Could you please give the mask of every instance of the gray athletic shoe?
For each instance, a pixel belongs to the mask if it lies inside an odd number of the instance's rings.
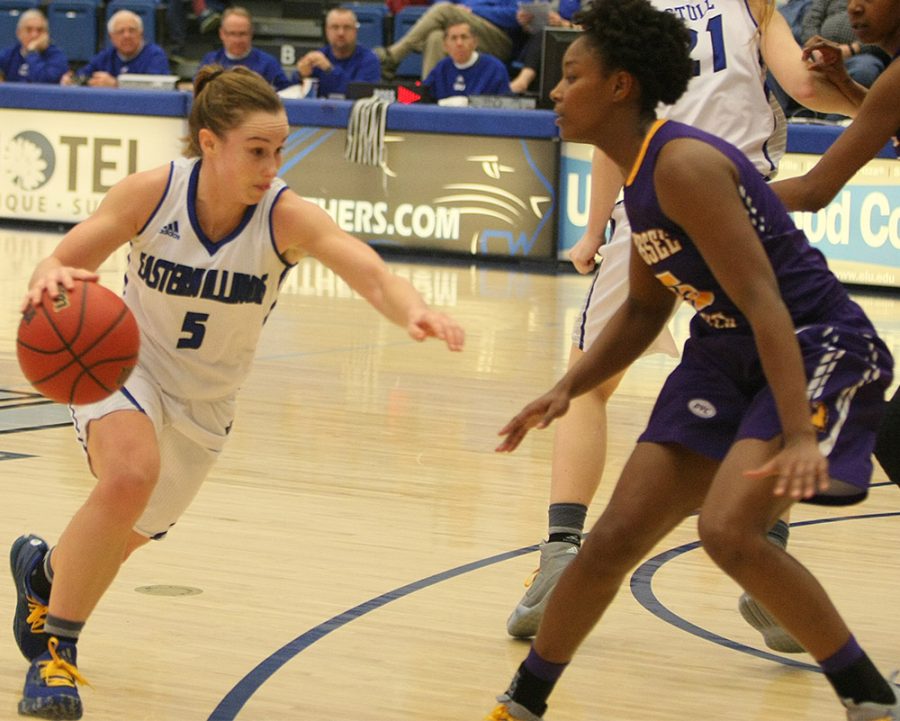
[[[578,547],[568,542],[543,542],[540,546],[540,566],[529,580],[525,584],[528,589],[507,620],[507,630],[510,635],[517,638],[529,638],[536,634],[550,594],[563,571],[578,553]]]
[[[898,675],[900,671],[895,671],[890,678],[889,682],[897,697],[897,701],[892,705],[879,704],[871,702],[857,703],[847,700],[841,700],[847,711],[847,721],[900,721],[900,687],[898,687]]]
[[[774,617],[760,604],[747,593],[743,593],[740,597],[738,607],[741,615],[747,623],[762,634],[765,643],[770,649],[785,653],[800,653],[806,651],[786,630],[782,628]],[[860,717],[861,721],[866,717]]]

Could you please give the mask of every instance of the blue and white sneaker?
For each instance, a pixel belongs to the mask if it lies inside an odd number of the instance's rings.
[[[27,674],[22,698],[18,706],[19,715],[58,720],[81,719],[83,712],[83,708],[76,684],[88,684],[87,680],[80,675],[76,666],[77,650],[74,644],[62,643],[55,637],[51,635],[45,652],[33,660]]]
[[[33,592],[30,585],[30,577],[37,564],[42,562],[48,550],[48,544],[40,537],[30,534],[21,536],[13,543],[10,554],[10,566],[17,592],[17,601],[13,624],[14,637],[20,650],[27,660],[31,661],[47,651],[47,640],[44,628],[47,611],[48,599],[43,599]]]

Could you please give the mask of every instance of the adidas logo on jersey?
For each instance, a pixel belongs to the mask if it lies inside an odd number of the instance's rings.
[[[165,235],[169,236],[175,239],[180,239],[178,224],[177,220],[169,223],[160,229],[159,233]]]

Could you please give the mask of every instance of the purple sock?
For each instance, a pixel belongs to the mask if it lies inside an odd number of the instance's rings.
[[[847,642],[838,651],[828,658],[818,663],[826,674],[835,673],[846,668],[863,656],[865,654],[852,634]]]
[[[523,663],[524,667],[533,675],[545,681],[555,683],[561,676],[568,664],[569,663],[553,663],[544,659],[536,652],[532,646],[528,655]]]

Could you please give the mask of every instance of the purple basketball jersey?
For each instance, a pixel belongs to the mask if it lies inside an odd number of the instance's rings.
[[[883,395],[892,378],[893,359],[861,308],[851,300],[820,254],[794,225],[779,199],[740,151],[724,141],[686,125],[671,121],[654,125],[639,164],[625,190],[625,203],[637,252],[658,280],[697,310],[680,363],[666,380],[640,442],[676,443],[708,457],[722,460],[734,442],[743,438],[772,439],[781,433],[780,421],[748,321],[719,284],[689,236],[662,212],[656,197],[653,175],[660,149],[673,138],[693,138],[712,145],[733,162],[739,173],[739,190],[754,229],[772,265],[784,301],[793,320],[808,379],[807,392],[821,452],[829,459],[832,487],[812,502],[845,504],[860,501],[866,494],[872,468],[870,458],[884,405]]]

